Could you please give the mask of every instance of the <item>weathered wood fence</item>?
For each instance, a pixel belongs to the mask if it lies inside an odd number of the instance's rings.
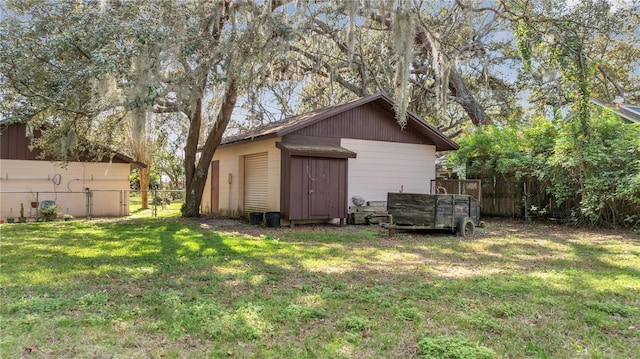
[[[537,215],[539,211],[545,208],[549,211],[553,205],[551,198],[546,192],[544,185],[534,178],[516,178],[515,174],[506,176],[500,175],[479,173],[474,175],[474,179],[462,180],[436,179],[431,182],[431,192],[434,193],[438,187],[442,187],[450,194],[466,194],[478,199],[481,208],[480,212],[482,216],[494,216],[518,218],[526,218]]]
[[[480,202],[482,201],[482,193],[481,180],[477,179],[462,180],[454,179],[437,179],[431,181],[431,192],[429,193],[435,194],[438,192],[438,188],[444,188],[448,194],[459,194],[468,195]]]

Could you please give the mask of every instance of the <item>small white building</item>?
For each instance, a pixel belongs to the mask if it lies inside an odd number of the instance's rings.
[[[0,218],[19,217],[21,205],[24,209],[24,216],[32,218],[36,216],[38,203],[45,201],[55,201],[59,214],[69,214],[75,217],[85,217],[88,213],[95,217],[123,216],[129,214],[129,175],[132,167],[147,166],[121,154],[116,154],[111,158],[105,158],[99,162],[69,162],[64,165],[52,161],[39,159],[40,151],[36,149],[29,149],[31,139],[26,136],[26,125],[17,123],[11,124],[3,123],[0,127]],[[34,136],[38,136],[37,131]]]
[[[407,124],[403,129],[396,121],[393,100],[384,94],[378,93],[343,104],[322,109],[265,125],[232,137],[225,138],[214,155],[202,203],[203,213],[221,213],[229,215],[247,215],[251,212],[280,212],[283,222],[346,219],[351,198],[358,195],[368,201],[386,201],[388,192],[429,193],[431,180],[436,178],[435,171],[436,151],[456,150],[459,146],[435,128],[411,113],[407,113]]]

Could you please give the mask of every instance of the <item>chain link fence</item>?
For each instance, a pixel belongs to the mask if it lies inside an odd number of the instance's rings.
[[[142,192],[134,190],[88,190],[80,192],[62,192],[48,191],[26,192],[0,192],[0,220],[10,222],[24,222],[41,220],[44,212],[53,212],[47,219],[65,219],[82,218],[87,219],[113,217],[122,217],[150,210],[150,216],[164,216],[179,215],[185,198],[185,190],[148,190],[148,209],[142,209]],[[55,211],[51,211],[51,206],[55,206]],[[43,211],[46,207],[50,210]]]
[[[180,214],[182,206],[185,200],[185,190],[158,190],[154,189],[149,191],[133,190],[129,191],[130,205],[133,213],[143,210],[142,207],[142,198],[143,192],[146,192],[148,196],[148,206],[153,216],[167,216],[175,214]]]

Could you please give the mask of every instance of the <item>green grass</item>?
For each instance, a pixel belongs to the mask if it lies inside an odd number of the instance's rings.
[[[391,237],[376,227],[307,227],[264,229],[237,227],[220,233],[200,223],[169,217],[1,225],[0,278],[1,358],[42,357],[247,358],[634,358],[640,351],[640,237],[630,232],[593,232],[506,221],[489,221],[490,228],[474,238],[404,233]]]
[[[142,209],[142,200],[139,193],[134,192],[130,194],[129,198],[130,218],[137,218],[162,217],[173,217],[180,215],[183,202],[182,198],[178,197],[173,198],[172,193],[176,194],[175,192],[169,193],[161,191],[158,192],[158,197],[168,199],[169,203],[154,204],[153,198],[155,194],[151,191],[148,197],[148,209]]]

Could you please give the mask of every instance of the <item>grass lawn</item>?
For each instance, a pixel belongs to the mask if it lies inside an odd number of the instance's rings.
[[[640,343],[640,236],[631,232],[592,231],[500,220],[488,221],[489,227],[473,238],[462,239],[444,234],[400,233],[391,238],[377,227],[348,227],[306,226],[272,229],[245,226],[217,227],[213,221],[197,222],[168,217],[1,225],[0,274],[1,358],[333,358],[638,358]]]

